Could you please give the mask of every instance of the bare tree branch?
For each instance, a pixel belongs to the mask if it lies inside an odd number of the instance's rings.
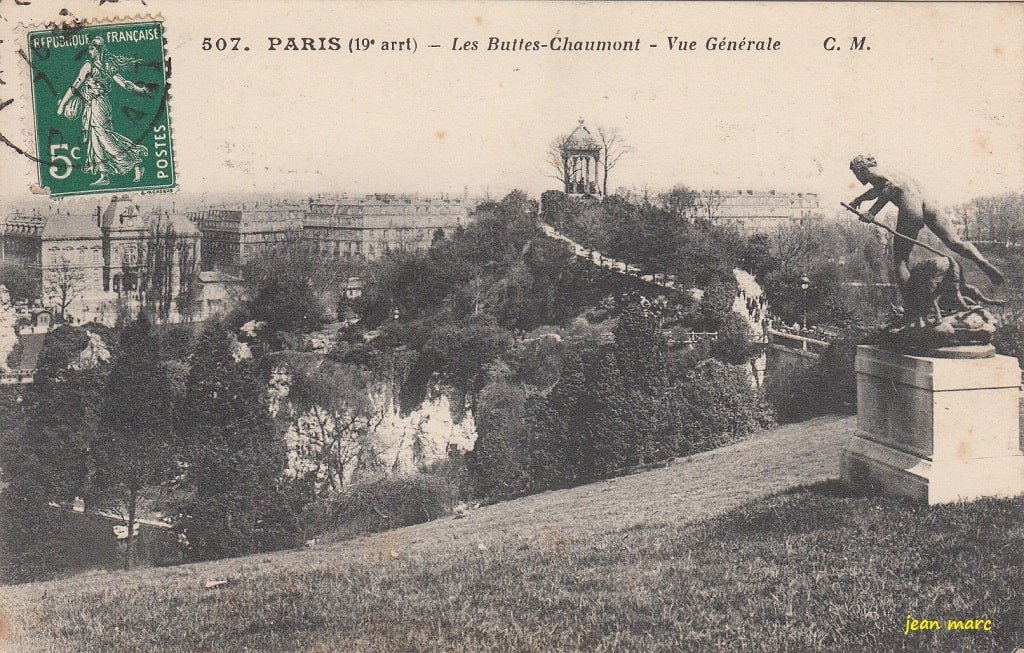
[[[597,131],[602,145],[603,189],[604,197],[608,196],[608,175],[610,170],[614,168],[623,156],[633,152],[633,148],[625,143],[618,129],[598,126]]]
[[[697,191],[693,207],[694,217],[698,219],[711,220],[718,216],[719,210],[724,202],[724,197],[720,190],[714,189]]]
[[[770,240],[774,256],[778,259],[781,269],[790,272],[798,272],[809,268],[814,259],[818,258],[825,250],[824,234],[818,226],[789,224],[779,229],[770,236]]]
[[[555,174],[549,174],[550,177],[556,179],[565,187],[566,187],[577,171],[578,163],[570,158],[566,154],[567,144],[571,134],[567,133],[559,136],[550,143],[548,150],[548,162],[556,172]]]
[[[58,310],[61,321],[66,321],[67,311],[71,304],[80,297],[85,288],[85,278],[84,271],[70,262],[62,255],[56,266],[46,269],[44,276],[44,296],[51,297]]]

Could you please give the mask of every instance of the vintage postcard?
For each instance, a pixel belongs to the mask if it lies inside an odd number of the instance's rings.
[[[1024,396],[1024,2],[604,2],[236,0],[0,0],[0,651],[495,651],[1024,651]]]

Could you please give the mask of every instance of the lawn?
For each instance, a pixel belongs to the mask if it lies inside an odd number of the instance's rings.
[[[830,479],[850,419],[827,418],[787,427],[761,437],[644,474],[488,507],[459,520],[443,520],[324,548],[172,568],[107,574],[5,589],[0,605],[9,622],[8,651],[859,651],[1010,651],[1024,644],[1024,500],[989,500],[966,505],[927,508],[892,499],[852,495]],[[918,620],[991,619],[990,632],[904,631],[908,614]],[[221,589],[203,590],[204,580],[229,580]]]

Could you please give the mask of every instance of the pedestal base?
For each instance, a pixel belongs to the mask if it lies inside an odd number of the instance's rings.
[[[1024,463],[1019,426],[1020,371],[1015,359],[1003,356],[984,359],[942,359],[902,355],[872,346],[860,346],[856,361],[858,388],[858,430],[849,443],[841,461],[841,477],[852,485],[933,504],[990,497],[1009,497],[1024,494]]]

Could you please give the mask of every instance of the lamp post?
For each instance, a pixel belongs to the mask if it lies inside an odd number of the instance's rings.
[[[803,308],[803,329],[807,330],[808,326],[807,321],[807,310],[808,306],[807,299],[807,291],[810,286],[810,280],[805,274],[799,278],[799,286],[802,290]]]

